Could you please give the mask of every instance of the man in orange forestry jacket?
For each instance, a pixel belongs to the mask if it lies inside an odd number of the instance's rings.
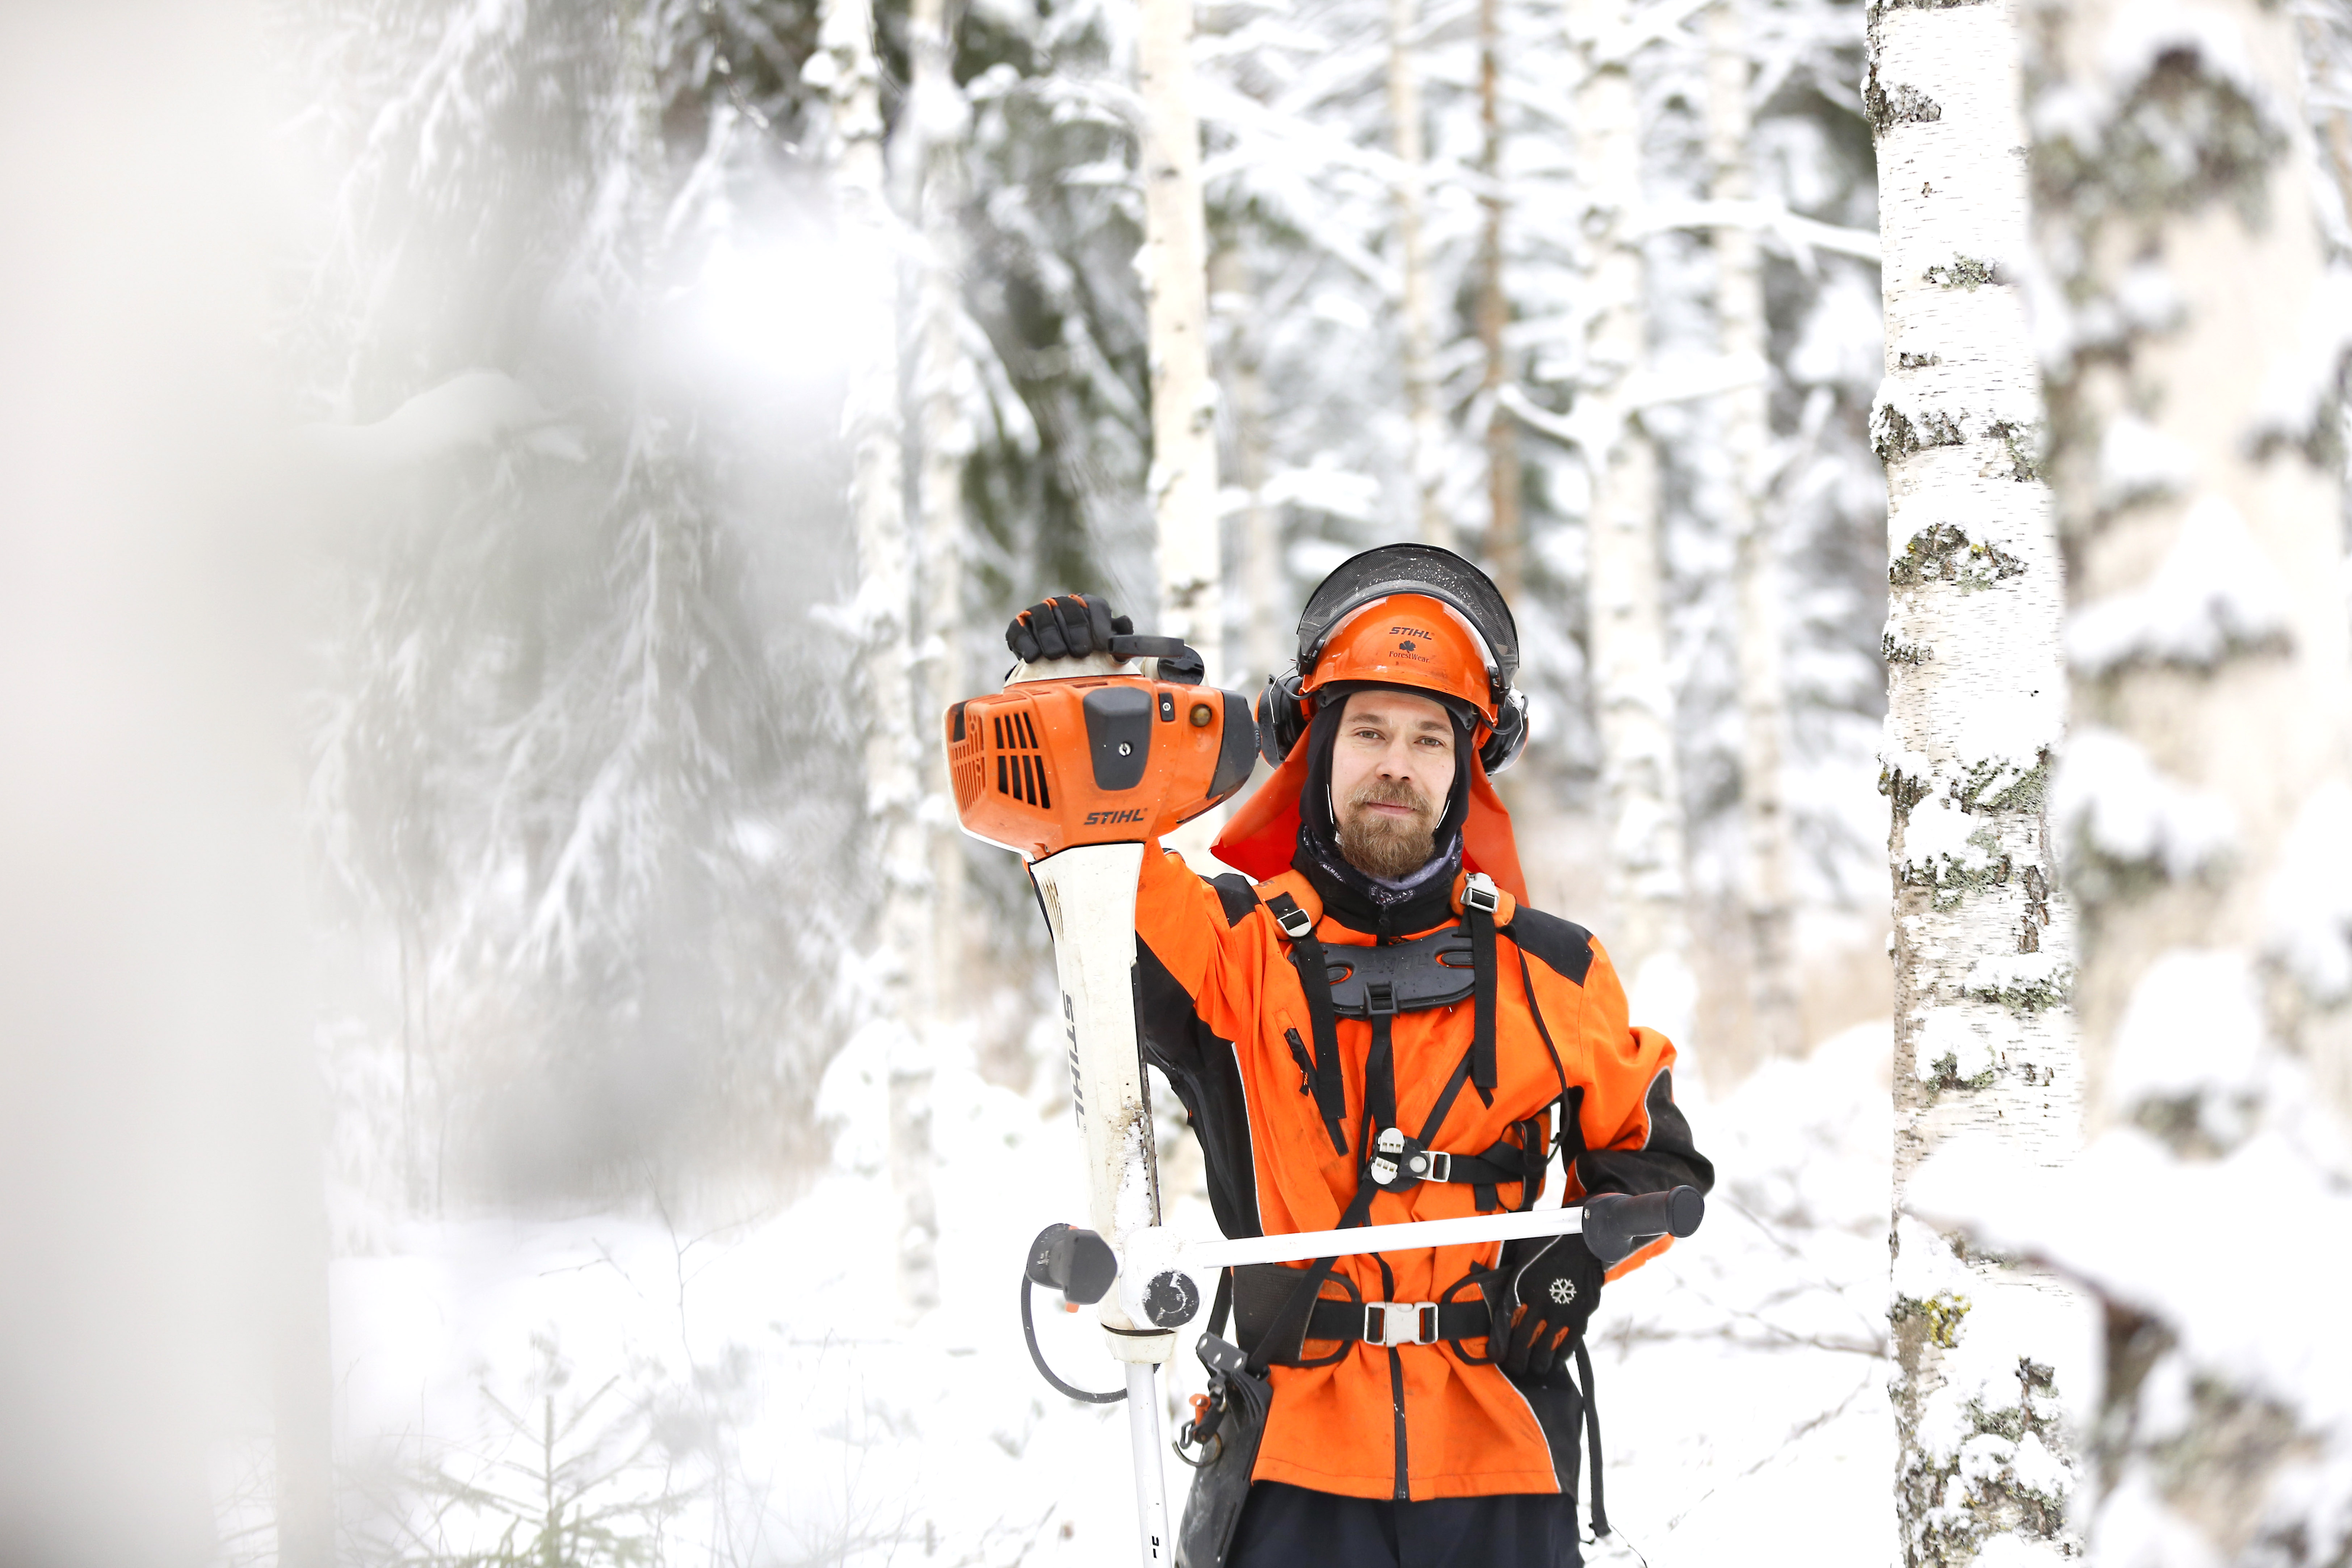
[[[1147,845],[1138,897],[1136,992],[1146,1055],[1174,1084],[1201,1142],[1216,1219],[1234,1237],[1442,1218],[1536,1205],[1557,1155],[1566,1198],[1712,1184],[1672,1094],[1673,1043],[1629,1022],[1624,989],[1601,946],[1584,928],[1528,907],[1508,816],[1488,781],[1524,741],[1515,623],[1489,579],[1451,552],[1397,544],[1355,556],[1317,589],[1300,623],[1297,668],[1268,684],[1256,707],[1260,748],[1277,769],[1224,827],[1214,852],[1249,875],[1195,876],[1176,854]],[[1662,1237],[1606,1273],[1579,1237],[1407,1250],[1230,1270],[1209,1317],[1214,1404],[1187,1429],[1203,1466],[1186,1510],[1179,1558],[1188,1567],[1550,1568],[1579,1563],[1574,1491],[1591,1367],[1580,1339],[1604,1284],[1669,1245]],[[1109,607],[1071,595],[1025,611],[1007,637],[1022,658],[1082,657],[1108,642]]]

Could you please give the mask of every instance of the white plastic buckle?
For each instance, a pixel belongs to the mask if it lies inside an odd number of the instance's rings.
[[[1367,1344],[1387,1347],[1434,1343],[1438,1338],[1438,1304],[1433,1301],[1415,1302],[1366,1302],[1363,1339]]]
[[[1304,910],[1294,905],[1290,910],[1276,914],[1277,924],[1292,941],[1303,940],[1314,931],[1314,920]]]
[[[1482,871],[1466,875],[1461,901],[1465,909],[1477,909],[1489,914],[1499,910],[1499,890],[1493,879]]]

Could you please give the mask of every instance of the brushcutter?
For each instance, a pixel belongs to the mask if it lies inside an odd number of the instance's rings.
[[[1145,844],[1231,797],[1248,779],[1258,745],[1250,708],[1240,695],[1200,687],[1200,657],[1172,638],[1118,636],[1108,654],[1017,666],[1001,691],[956,703],[945,716],[945,739],[959,820],[967,834],[1023,855],[1053,938],[1073,1100],[1084,1144],[1089,1226],[1051,1226],[1034,1242],[1023,1276],[1024,1329],[1032,1285],[1058,1289],[1071,1305],[1094,1305],[1110,1356],[1126,1366],[1125,1390],[1095,1394],[1065,1383],[1037,1360],[1049,1382],[1076,1398],[1129,1405],[1142,1563],[1166,1568],[1174,1555],[1165,1501],[1154,1373],[1204,1302],[1203,1281],[1226,1267],[1580,1232],[1606,1266],[1656,1235],[1691,1235],[1701,1216],[1696,1191],[1595,1197],[1581,1205],[1259,1237],[1186,1239],[1161,1226],[1152,1122],[1134,1011],[1135,901]]]

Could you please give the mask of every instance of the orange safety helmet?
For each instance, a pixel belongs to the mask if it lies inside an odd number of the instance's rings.
[[[1512,686],[1519,657],[1515,620],[1491,579],[1463,557],[1433,546],[1402,542],[1363,552],[1335,569],[1311,595],[1298,626],[1298,658],[1293,669],[1271,677],[1255,706],[1259,750],[1278,773],[1241,807],[1213,847],[1222,861],[1261,879],[1288,868],[1298,823],[1297,795],[1308,763],[1299,745],[1320,702],[1368,685],[1425,690],[1462,714],[1472,729],[1471,808],[1465,827],[1465,864],[1486,871],[1521,900],[1526,897],[1507,813],[1487,780],[1517,757],[1527,739],[1525,698]]]
[[[1297,684],[1300,697],[1348,683],[1370,683],[1425,690],[1474,710],[1480,719],[1475,743],[1483,743],[1492,733],[1498,705],[1484,642],[1452,607],[1426,595],[1397,594],[1355,607],[1325,638],[1319,655]]]
[[[1496,773],[1513,762],[1526,742],[1525,700],[1512,686],[1519,657],[1515,620],[1491,578],[1450,550],[1401,542],[1360,552],[1334,569],[1310,596],[1299,623],[1294,670],[1272,677],[1256,704],[1259,748],[1269,763],[1280,768],[1309,726],[1319,691],[1337,693],[1366,683],[1427,690],[1473,720],[1473,742],[1485,773]]]

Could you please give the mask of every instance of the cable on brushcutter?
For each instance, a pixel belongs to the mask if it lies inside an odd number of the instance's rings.
[[[1073,1399],[1092,1404],[1114,1404],[1127,1398],[1127,1389],[1098,1393],[1077,1388],[1060,1378],[1045,1362],[1035,1336],[1031,1293],[1039,1283],[1062,1290],[1068,1302],[1082,1306],[1099,1300],[1116,1279],[1118,1262],[1109,1247],[1097,1234],[1064,1224],[1046,1226],[1032,1243],[1021,1283],[1021,1319],[1028,1352],[1038,1372],[1055,1390]]]

